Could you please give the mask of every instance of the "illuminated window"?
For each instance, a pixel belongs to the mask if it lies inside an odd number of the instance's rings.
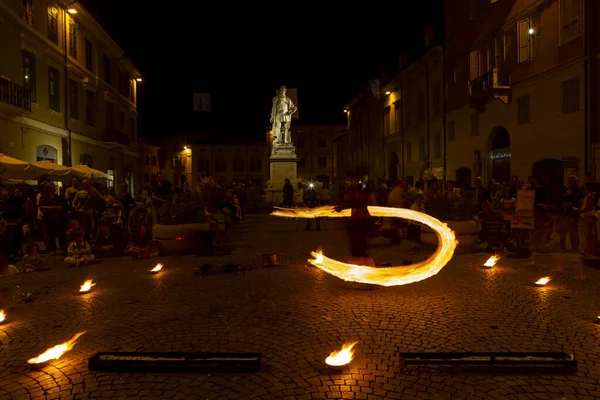
[[[58,45],[58,8],[52,4],[47,4],[47,35],[49,40]]]
[[[518,62],[521,63],[531,60],[531,35],[529,31],[531,27],[530,18],[528,17],[523,19],[518,22],[518,41],[519,45]]]

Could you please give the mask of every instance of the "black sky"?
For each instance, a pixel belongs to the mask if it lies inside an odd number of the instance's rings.
[[[254,9],[227,1],[216,7],[208,2],[190,0],[168,3],[156,3],[140,0],[81,0],[140,70],[145,81],[138,95],[140,135],[156,137],[193,130],[197,122],[192,111],[192,93],[197,92],[211,92],[214,114],[220,132],[233,134],[235,138],[259,141],[264,137],[264,127],[269,123],[270,101],[279,85],[299,88],[298,100],[302,121],[308,123],[344,123],[343,107],[368,79],[378,78],[384,61],[395,58],[400,49],[414,51],[422,46],[423,25],[437,21],[441,8],[442,0],[400,1],[394,6],[379,4],[353,9],[348,2],[337,5],[324,2],[308,5],[304,3],[252,3],[263,7]]]

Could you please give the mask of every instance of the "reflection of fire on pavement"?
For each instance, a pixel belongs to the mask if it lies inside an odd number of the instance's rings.
[[[307,260],[313,265],[329,273],[347,281],[388,286],[403,285],[423,280],[437,274],[452,258],[457,244],[454,233],[446,224],[428,215],[413,210],[396,208],[371,206],[367,208],[373,217],[386,217],[406,219],[422,223],[433,229],[437,234],[439,241],[438,247],[432,256],[424,261],[408,266],[400,266],[384,268],[377,268],[361,265],[348,264],[327,257],[320,252],[312,252],[313,259]],[[278,208],[271,214],[276,216],[294,218],[349,218],[352,210],[344,210],[339,213],[328,206],[306,209],[282,209]]]
[[[334,366],[343,366],[348,364],[352,361],[354,353],[353,347],[359,342],[357,340],[356,342],[346,343],[342,346],[342,349],[338,351],[334,351],[327,357],[325,361],[327,365]]]
[[[80,337],[87,332],[81,332],[76,334],[68,341],[64,343],[55,346],[46,350],[45,352],[38,356],[28,360],[28,363],[33,365],[38,364],[42,364],[47,362],[51,360],[59,359],[63,354],[72,349],[77,342],[75,341]]]

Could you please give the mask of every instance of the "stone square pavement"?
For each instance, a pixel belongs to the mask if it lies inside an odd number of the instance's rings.
[[[503,258],[491,271],[480,268],[489,255],[481,253],[459,254],[437,275],[419,283],[390,288],[356,285],[327,274],[305,263],[310,251],[322,247],[327,255],[343,258],[348,247],[342,221],[328,221],[322,232],[306,232],[295,221],[266,216],[251,216],[248,222],[232,229],[234,251],[230,256],[199,258],[192,256],[171,256],[148,260],[117,259],[73,270],[58,264],[52,270],[0,279],[8,321],[0,327],[0,399],[82,399],[86,398],[199,399],[583,399],[600,398],[599,325],[595,323],[600,311],[600,271],[581,266],[576,255],[551,254],[538,256],[536,266],[529,266],[527,260]],[[254,374],[188,374],[98,373],[88,371],[87,359],[99,351],[173,351],[262,352],[265,363],[261,372]],[[560,369],[508,369],[449,367],[408,367],[402,372],[397,354],[402,351],[564,351],[575,354],[580,363],[576,372]],[[382,239],[373,239],[371,252],[378,263],[402,264],[402,260],[421,260],[430,249],[416,248],[408,243],[393,248]],[[41,370],[29,369],[27,360],[85,330],[74,349]],[[331,371],[324,364],[324,359],[345,342],[358,340],[354,361],[344,371]],[[201,279],[193,269],[208,262],[215,266],[233,262],[254,267],[243,274],[217,273]],[[17,285],[27,292],[40,293],[35,301],[12,303],[11,292]],[[277,252],[282,267],[262,268],[261,254]],[[88,277],[98,283],[88,295],[77,295],[78,288]],[[533,287],[533,282],[546,275],[553,278],[545,288]],[[153,275],[148,272],[159,260],[166,265],[163,272]]]

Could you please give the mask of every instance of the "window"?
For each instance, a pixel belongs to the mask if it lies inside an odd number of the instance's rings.
[[[36,102],[36,62],[35,55],[27,51],[23,50],[22,53],[22,64],[23,86],[31,91],[31,101]]]
[[[402,128],[402,110],[401,101],[398,101],[394,103],[394,106],[395,115],[394,124],[395,124],[394,131],[395,133],[400,132],[401,132]]]
[[[303,157],[302,156],[298,162],[298,168],[305,168],[306,166],[306,159]]]
[[[560,0],[559,6],[560,8],[560,37],[561,43],[567,42],[581,35],[582,34],[581,23],[581,0]]]
[[[391,126],[390,125],[390,115],[391,111],[390,107],[386,107],[384,110],[383,127],[385,137],[386,136],[390,135]]]
[[[441,84],[437,83],[436,82],[433,86],[432,91],[432,117],[435,118],[441,116],[442,110],[442,93]]]
[[[260,172],[262,169],[262,163],[260,158],[254,157],[250,159],[250,171],[253,172]]]
[[[150,155],[147,153],[145,153],[144,156],[145,161],[145,165],[148,166],[150,165]]]
[[[576,112],[580,110],[580,86],[579,77],[576,77],[563,82],[562,87],[562,113],[569,113]]]
[[[518,114],[517,119],[517,124],[525,124],[530,122],[530,95],[525,95],[517,99],[517,110]]]
[[[107,84],[112,85],[112,63],[110,57],[108,57],[105,53],[103,56],[103,79]]]
[[[106,183],[106,186],[109,188],[114,188],[115,178],[115,172],[114,168],[109,167],[107,170],[107,174],[109,177]]]
[[[50,41],[58,45],[58,8],[52,4],[47,4],[47,36]]]
[[[57,68],[48,66],[48,80],[49,86],[48,90],[49,96],[49,109],[60,113],[60,74]]]
[[[442,154],[441,147],[441,136],[440,132],[434,132],[433,137],[433,155],[435,159],[441,159],[441,152]]]
[[[79,119],[79,86],[77,81],[73,80],[69,80],[69,117],[75,119]]]
[[[403,102],[405,106],[404,108],[403,106],[404,114],[404,121],[406,121],[406,127],[411,127],[415,125],[415,115],[413,111],[413,105],[412,96],[409,94],[407,94]]]
[[[215,172],[226,172],[227,170],[227,163],[225,158],[221,155],[217,155],[215,158]]]
[[[455,125],[455,121],[449,121],[447,126],[447,130],[448,142],[454,142],[456,139]]]
[[[90,71],[93,71],[93,49],[91,41],[89,39],[85,39],[85,64],[86,68]]]
[[[107,101],[105,104],[106,108],[105,109],[105,121],[106,133],[110,141],[114,140],[113,138],[114,130],[115,126],[114,121],[115,110],[114,103]]]
[[[136,134],[136,120],[135,118],[131,118],[130,121],[130,131],[132,139],[135,140]]]
[[[412,143],[409,141],[407,141],[406,146],[406,161],[408,162],[412,162]]]
[[[424,122],[426,118],[425,114],[426,106],[425,95],[422,91],[418,94],[417,107],[417,122],[420,123]]]
[[[74,21],[73,22],[72,18],[69,24],[69,54],[72,58],[77,59],[77,27]]]
[[[519,45],[518,62],[521,63],[531,60],[531,36],[529,32],[531,26],[529,16],[528,18],[523,19],[518,22],[518,41]]]
[[[469,0],[469,21],[473,21],[477,18],[478,10],[478,0]]]
[[[470,52],[470,81],[472,81],[476,79],[481,75],[480,62],[480,54],[479,50],[475,50]]]
[[[470,118],[471,128],[471,136],[479,136],[480,134],[479,118],[479,114],[477,113],[473,113]]]
[[[236,172],[244,172],[245,170],[245,160],[240,156],[236,156],[233,161],[233,171]]]
[[[425,138],[420,138],[419,141],[419,157],[420,161],[425,161],[426,159],[426,147]]]
[[[81,154],[80,157],[80,165],[85,165],[91,168],[92,166],[92,156],[88,154]]]
[[[133,79],[129,79],[129,97],[130,101],[134,103],[135,101],[135,96],[134,81]]]
[[[90,90],[86,90],[86,121],[87,125],[94,127],[96,123],[96,118],[95,97],[95,93]]]
[[[156,155],[152,155],[151,158],[151,166],[157,166],[157,157]]]
[[[22,17],[25,21],[31,25],[33,25],[33,12],[34,14],[33,5],[33,0],[22,0],[22,14],[21,12]]]
[[[505,60],[505,37],[504,33],[501,33],[495,40],[495,46],[494,53],[495,57],[494,66],[495,68],[500,69],[502,66]]]
[[[118,119],[117,124],[118,122],[118,130],[124,132],[125,128],[125,115],[124,111],[119,110],[118,115]]]
[[[324,138],[319,138],[318,141],[318,148],[326,148],[326,139]]]
[[[295,147],[300,148],[304,148],[305,145],[304,140],[305,139],[297,139],[297,146]]]
[[[325,157],[318,157],[318,168],[326,168],[327,166],[327,158]]]

